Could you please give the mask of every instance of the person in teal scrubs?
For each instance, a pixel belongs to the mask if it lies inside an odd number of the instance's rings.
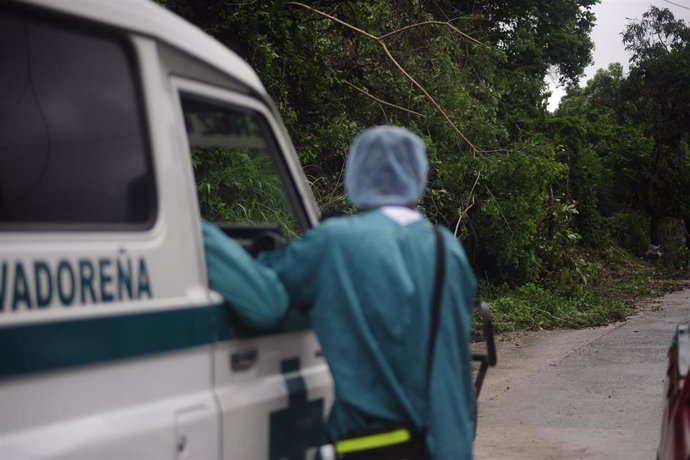
[[[255,328],[263,329],[275,326],[283,319],[287,310],[288,298],[283,285],[273,271],[257,262],[236,242],[227,236],[217,227],[205,221],[201,223],[210,289],[219,293],[234,310],[245,325]]]
[[[400,127],[382,126],[366,130],[353,141],[346,164],[345,185],[348,198],[353,205],[365,209],[360,214],[327,220],[281,250],[260,254],[259,260],[275,270],[288,292],[292,306],[309,308],[313,326],[320,341],[335,382],[335,402],[325,427],[330,440],[341,439],[356,430],[374,426],[378,423],[406,420],[421,428],[428,413],[427,447],[433,459],[470,459],[472,455],[474,397],[471,376],[470,332],[476,282],[463,248],[447,229],[441,228],[445,249],[445,278],[429,399],[425,391],[427,350],[430,328],[431,301],[435,275],[435,235],[432,225],[414,206],[426,187],[428,165],[424,143],[418,136]]]

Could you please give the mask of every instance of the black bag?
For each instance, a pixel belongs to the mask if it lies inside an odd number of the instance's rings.
[[[354,431],[345,438],[338,440],[334,443],[336,458],[340,460],[425,460],[429,458],[425,439],[430,416],[427,412],[422,430],[418,430],[411,424],[407,422],[384,422],[381,427]],[[436,272],[432,303],[432,310],[426,369],[426,393],[428,399],[432,366],[440,315],[440,306],[445,270],[445,256],[442,236],[438,228],[434,227],[436,239]]]

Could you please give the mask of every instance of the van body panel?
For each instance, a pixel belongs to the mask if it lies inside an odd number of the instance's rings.
[[[28,92],[9,92],[18,102],[7,109],[10,116],[0,120],[0,192],[7,190],[7,165],[24,175],[21,155],[27,155],[28,169],[33,157],[52,175],[56,163],[65,162],[80,144],[114,152],[130,152],[128,144],[98,133],[60,144],[55,136],[97,124],[101,112],[80,111],[79,105],[107,104],[139,121],[137,134],[149,177],[134,177],[128,182],[126,206],[147,215],[124,216],[134,223],[106,219],[94,226],[82,216],[73,221],[45,220],[30,208],[31,219],[17,220],[0,214],[0,459],[142,458],[147,459],[221,458],[225,459],[314,457],[323,418],[333,401],[333,382],[305,313],[297,313],[274,331],[245,331],[218,294],[209,289],[201,230],[202,209],[198,192],[199,173],[193,162],[194,148],[186,131],[184,98],[244,116],[262,130],[267,154],[294,222],[291,238],[317,224],[319,213],[287,131],[256,73],[241,58],[193,26],[152,2],[136,0],[118,2],[85,0],[11,0],[3,3],[0,19],[15,29],[2,31],[13,40],[26,34],[31,52],[10,56],[61,71],[60,55],[71,56],[72,62],[91,62],[77,54],[102,46],[123,56],[136,100],[127,102],[87,84],[73,89],[87,97],[52,92],[61,84],[69,89],[70,72]],[[36,137],[17,137],[44,147],[45,151],[29,146],[18,150],[2,137],[14,130],[7,123],[36,124]],[[14,61],[0,61],[0,81],[37,86]],[[68,215],[90,198],[88,187],[64,211]],[[122,194],[117,185],[97,196],[106,200]],[[83,65],[85,77],[98,75],[98,67]],[[81,116],[84,124],[65,125],[72,117]],[[89,169],[69,181],[89,180]],[[58,108],[69,115],[50,116]],[[44,173],[34,175],[39,186]]]
[[[150,36],[158,41],[169,44],[199,59],[223,72],[230,77],[239,81],[261,95],[266,96],[265,89],[253,69],[233,52],[203,32],[164,8],[148,0],[105,1],[87,0],[62,0],[58,2],[50,0],[22,0],[21,3],[75,18],[87,20],[119,30],[135,32],[140,35]]]

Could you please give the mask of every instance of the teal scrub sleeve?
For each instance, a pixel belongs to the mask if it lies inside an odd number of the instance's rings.
[[[257,262],[236,242],[227,236],[218,228],[207,222],[202,222],[202,230],[210,288],[220,294],[232,307],[246,325],[258,328],[269,328],[274,326],[282,320],[287,310],[287,295],[281,282],[273,271]]]
[[[260,253],[257,258],[258,261],[274,270],[283,283],[290,297],[290,304],[294,307],[310,307],[315,302],[319,286],[320,273],[324,266],[323,262],[330,249],[327,223],[323,223],[317,227],[306,232],[303,238],[290,242],[288,246],[280,250]]]

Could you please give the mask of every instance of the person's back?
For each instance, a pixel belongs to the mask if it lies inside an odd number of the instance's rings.
[[[361,214],[328,220],[282,251],[262,255],[261,260],[276,270],[290,296],[292,306],[311,306],[311,316],[335,381],[336,399],[328,421],[327,433],[332,441],[345,437],[355,430],[377,426],[384,422],[408,421],[420,429],[428,416],[429,425],[428,446],[435,459],[471,458],[473,397],[469,348],[472,305],[476,283],[462,248],[447,230],[442,231],[445,250],[445,280],[441,301],[441,317],[432,371],[431,388],[427,397],[425,374],[430,327],[432,295],[436,268],[435,235],[432,225],[417,211],[408,207],[385,205]]]

